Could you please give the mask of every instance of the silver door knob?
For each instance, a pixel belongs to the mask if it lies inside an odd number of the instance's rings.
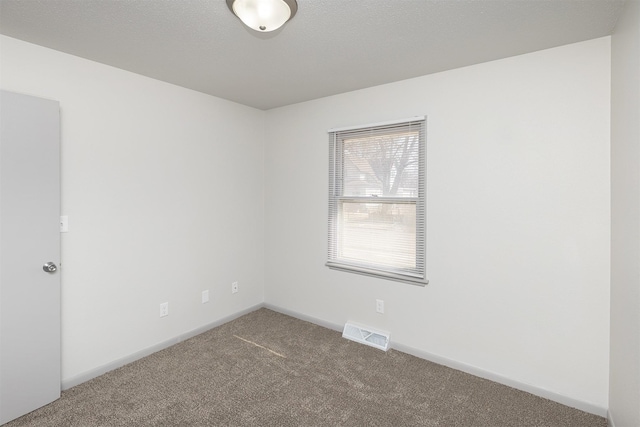
[[[45,272],[52,273],[56,271],[57,271],[57,266],[52,262],[47,262],[47,263],[43,265],[43,269]]]

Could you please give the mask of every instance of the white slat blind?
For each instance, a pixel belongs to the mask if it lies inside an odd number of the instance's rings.
[[[327,267],[414,283],[426,284],[425,263],[425,118],[417,118],[410,120],[363,127],[329,131],[330,154],[329,187],[329,234]]]

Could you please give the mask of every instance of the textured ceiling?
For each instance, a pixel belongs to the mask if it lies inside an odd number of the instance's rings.
[[[409,78],[599,37],[612,33],[625,0],[298,0],[299,10],[293,20],[274,33],[260,34],[246,28],[229,10],[224,0],[0,0],[0,33],[23,40],[261,109],[267,109]]]

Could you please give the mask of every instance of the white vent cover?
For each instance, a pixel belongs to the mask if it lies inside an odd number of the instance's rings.
[[[353,323],[347,322],[345,325],[342,336],[347,339],[357,342],[383,350],[387,351],[389,347],[389,333],[374,330],[370,328],[357,325]]]

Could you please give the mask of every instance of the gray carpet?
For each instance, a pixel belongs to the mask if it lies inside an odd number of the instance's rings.
[[[393,350],[385,352],[343,339],[340,333],[265,309],[260,309],[212,330],[63,392],[59,400],[9,423],[5,427],[34,426],[407,426],[547,426],[606,427],[605,419]]]

